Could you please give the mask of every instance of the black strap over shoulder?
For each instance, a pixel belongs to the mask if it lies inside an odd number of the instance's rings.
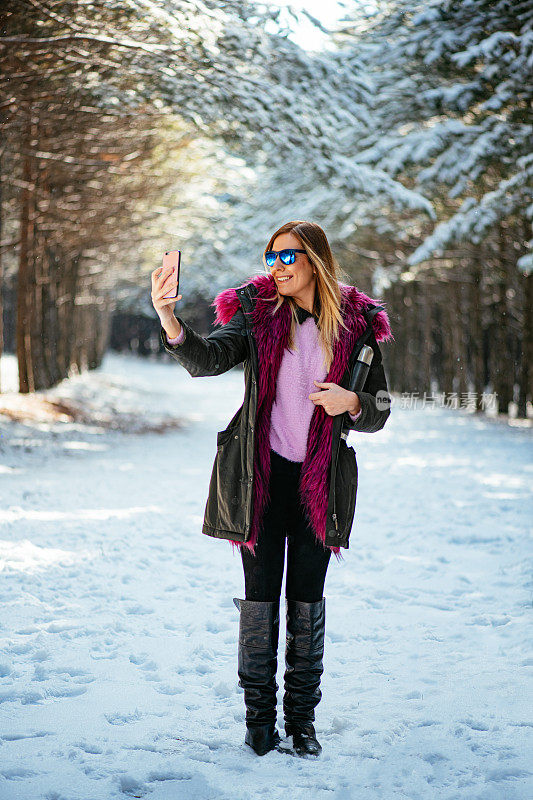
[[[381,306],[377,305],[375,306],[371,306],[364,310],[363,313],[368,325],[371,325],[373,320],[374,316],[381,311],[386,310]]]
[[[255,304],[255,298],[258,292],[258,289],[252,282],[236,290],[238,298],[245,316],[251,313]]]
[[[363,314],[367,323],[367,327],[357,341],[357,345],[356,352],[350,364],[350,374],[353,372],[357,358],[363,346],[370,341],[370,345],[374,351],[374,356],[376,356],[376,350],[379,360],[373,359],[373,364],[379,364],[381,360],[381,355],[377,341],[376,341],[373,329],[373,320],[376,314],[385,309],[381,306],[377,305],[363,309]],[[350,429],[342,425],[340,436],[346,441]]]
[[[361,336],[359,340],[361,347],[369,341],[367,340],[374,340],[374,344],[377,344],[374,334],[373,327],[373,320],[376,314],[385,309],[381,306],[378,305],[370,307],[363,310],[363,315],[367,323],[367,327]]]

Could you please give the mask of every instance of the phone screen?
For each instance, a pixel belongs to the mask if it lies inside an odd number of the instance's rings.
[[[166,251],[163,256],[163,262],[162,264],[163,268],[172,267],[174,271],[173,275],[175,279],[179,282],[174,291],[169,294],[164,295],[162,299],[172,299],[177,298],[179,291],[180,264],[181,258],[181,251],[178,250],[174,251]]]

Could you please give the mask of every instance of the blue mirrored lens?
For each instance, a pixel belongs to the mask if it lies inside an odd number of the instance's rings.
[[[274,264],[276,260],[276,253],[271,252],[267,252],[265,255],[265,261],[268,267],[272,267]]]
[[[280,258],[283,264],[288,265],[293,264],[295,260],[295,254],[293,250],[283,250],[280,254]]]

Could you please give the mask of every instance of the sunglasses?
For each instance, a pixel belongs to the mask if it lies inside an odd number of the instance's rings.
[[[280,251],[267,251],[264,256],[266,264],[269,268],[273,267],[276,261],[278,255],[283,265],[290,265],[294,263],[296,258],[295,253],[306,253],[306,251],[301,249],[284,249]]]

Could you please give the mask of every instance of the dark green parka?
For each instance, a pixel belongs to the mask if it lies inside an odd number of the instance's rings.
[[[217,376],[243,362],[245,390],[243,403],[226,428],[217,434],[217,452],[212,471],[202,530],[206,534],[254,549],[268,493],[268,434],[271,409],[280,357],[287,342],[290,310],[286,303],[272,316],[268,302],[275,300],[276,294],[273,278],[267,275],[257,275],[243,285],[220,293],[212,304],[217,310],[216,322],[223,326],[203,338],[178,316],[186,338],[181,344],[169,345],[164,329],[160,327],[160,339],[166,351],[194,377]],[[354,423],[347,412],[333,417],[327,415],[320,404],[315,407],[315,414],[321,414],[314,441],[309,436],[307,457],[302,466],[302,499],[317,539],[337,554],[340,548],[348,548],[356,502],[358,475],[355,451],[345,443],[348,430],[371,433],[382,429],[390,414],[390,399],[378,341],[393,339],[386,311],[356,288],[339,283],[342,296],[341,313],[349,331],[340,328],[340,339],[334,349],[334,361],[326,380],[348,388],[352,367],[363,345],[369,344],[375,353],[363,390],[358,392],[362,413]],[[279,351],[276,362],[273,352],[277,347]]]

